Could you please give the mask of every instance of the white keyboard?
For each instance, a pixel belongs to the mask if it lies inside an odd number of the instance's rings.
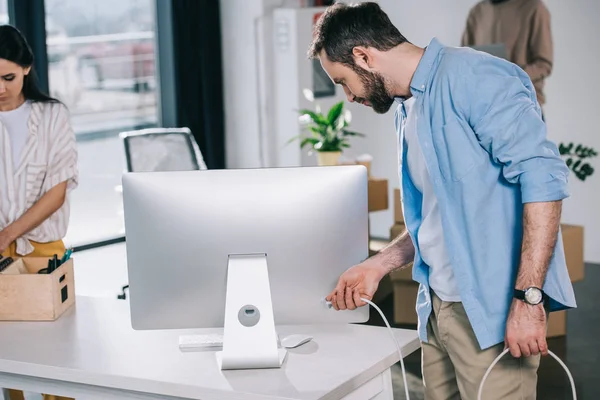
[[[188,335],[180,336],[179,341],[179,347],[181,351],[193,351],[212,350],[220,348],[223,346],[223,334],[214,333],[212,334]]]
[[[212,333],[210,334],[185,335],[179,336],[179,345],[180,351],[185,352],[220,350],[223,346],[223,333]],[[277,339],[278,349],[281,345],[279,335],[277,335]]]

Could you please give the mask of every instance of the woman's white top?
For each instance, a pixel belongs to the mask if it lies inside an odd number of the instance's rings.
[[[66,181],[68,193],[78,186],[77,152],[75,135],[72,129],[68,110],[63,104],[53,103],[31,102],[27,125],[26,137],[21,146],[12,142],[23,139],[18,135],[22,125],[10,118],[7,124],[0,120],[0,231],[11,224],[20,217],[47,192],[56,185]],[[63,206],[41,224],[25,235],[17,239],[17,254],[24,256],[34,251],[30,241],[46,243],[63,239],[67,232],[70,210],[68,195]]]
[[[25,101],[21,106],[13,110],[7,111],[0,111],[0,123],[2,123],[6,129],[11,143],[13,162],[13,168],[17,168],[21,153],[29,135],[28,123],[31,110],[31,101]]]

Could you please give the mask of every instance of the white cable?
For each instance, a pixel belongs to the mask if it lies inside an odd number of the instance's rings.
[[[383,313],[377,305],[370,301],[364,298],[359,299],[376,309],[384,321],[392,337],[397,349],[400,359],[401,366],[404,383],[406,399],[410,400],[405,369],[403,359],[401,347],[398,342],[389,323]],[[478,392],[477,400],[482,400],[483,387],[485,382],[494,366],[499,362],[501,358],[509,352],[508,347],[496,358],[488,368],[480,384]],[[563,361],[551,351],[549,349],[548,354],[552,356],[563,368],[567,374],[571,385],[573,400],[577,400],[576,389],[573,377],[570,371]],[[332,307],[331,302],[326,302],[328,307]]]
[[[477,400],[482,400],[483,387],[486,380],[494,366],[498,363],[501,358],[509,352],[509,349],[507,348],[496,358],[488,368],[481,382],[478,393]],[[548,351],[548,354],[558,361],[563,368],[567,374],[571,385],[573,399],[576,400],[577,398],[575,386],[573,378],[570,371],[560,358],[555,355],[552,351]]]
[[[377,305],[367,299],[361,298],[361,300],[370,305],[377,310],[384,321],[390,333],[397,348],[400,360],[405,390],[406,400],[410,400],[409,392],[407,382],[405,367],[403,361],[403,357],[401,347],[398,342],[391,327],[383,313]]]

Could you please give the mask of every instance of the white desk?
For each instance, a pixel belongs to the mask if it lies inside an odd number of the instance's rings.
[[[181,353],[178,348],[178,336],[191,331],[134,331],[130,324],[128,303],[124,301],[78,297],[77,304],[57,321],[52,323],[0,323],[0,387],[72,397],[84,400],[149,399],[248,400],[332,399],[357,400],[375,399],[392,400],[392,392],[390,367],[399,360],[394,344],[386,328],[358,325],[277,327],[281,337],[291,333],[308,333],[313,335],[314,341],[289,352],[282,369],[231,371],[222,371],[218,368],[214,352]],[[394,330],[406,356],[420,347],[416,331]]]

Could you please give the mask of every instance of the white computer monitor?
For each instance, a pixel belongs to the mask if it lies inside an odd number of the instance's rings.
[[[275,325],[350,323],[367,322],[369,314],[368,307],[337,312],[324,305],[324,297],[334,289],[341,273],[368,257],[368,210],[367,171],[362,165],[319,167],[130,173],[123,176],[123,193],[132,326],[138,330],[224,327],[222,368],[278,367],[285,356],[277,346]],[[277,363],[273,351],[279,352]]]

